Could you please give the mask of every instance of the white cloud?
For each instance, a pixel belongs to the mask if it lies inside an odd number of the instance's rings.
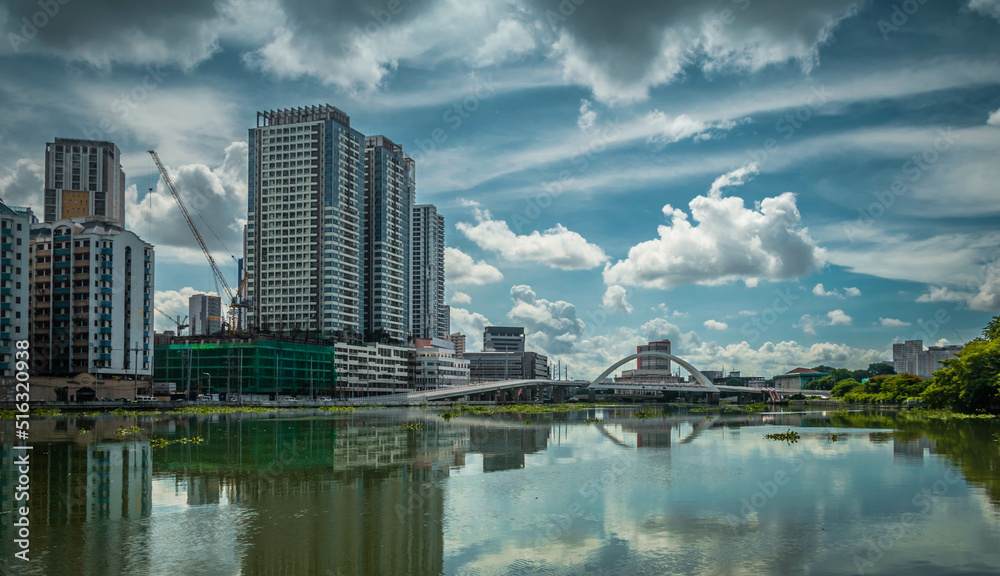
[[[709,369],[717,369],[725,366],[740,370],[746,375],[759,375],[767,377],[786,372],[796,367],[810,367],[823,364],[852,369],[862,368],[886,358],[886,351],[853,347],[843,343],[821,342],[806,346],[794,341],[766,342],[756,349],[745,341],[733,344],[723,345],[712,342],[704,344],[683,357],[698,367]]]
[[[464,334],[467,338],[467,350],[472,351],[482,350],[483,332],[485,327],[492,324],[485,316],[479,313],[470,311],[459,307],[450,306],[451,331]]]
[[[36,215],[41,221],[44,217],[43,205],[44,167],[31,159],[19,159],[13,166],[5,168],[0,174],[0,198],[9,206],[30,206]]]
[[[477,262],[470,256],[456,248],[445,247],[445,259],[446,279],[450,284],[482,285],[503,280],[503,274],[495,267],[481,260]]]
[[[190,287],[184,287],[179,290],[156,290],[154,296],[154,306],[174,319],[179,315],[182,323],[189,324],[188,314],[190,297],[196,294],[207,294],[213,296],[219,295],[213,291],[206,292]],[[154,316],[154,330],[158,331],[169,330],[177,331],[177,325],[164,317],[161,313],[157,312]]]
[[[241,257],[247,200],[247,143],[234,141],[225,150],[225,156],[220,165],[213,168],[203,164],[187,164],[174,169],[164,160],[173,181],[199,231],[224,273],[230,272],[232,256]],[[126,224],[145,240],[156,245],[157,257],[171,261],[182,260],[192,255],[199,265],[207,265],[200,248],[165,183],[160,178],[155,189],[140,201],[134,183],[126,189]],[[233,269],[230,287],[235,290],[239,285]]]
[[[551,52],[562,66],[564,78],[571,82],[589,87],[597,100],[612,103],[627,103],[646,99],[651,89],[682,77],[688,68],[700,68],[709,74],[732,70],[757,71],[769,65],[793,61],[807,72],[817,62],[819,47],[829,40],[837,23],[857,12],[856,3],[843,0],[829,2],[806,2],[790,5],[772,0],[763,0],[748,11],[732,6],[733,20],[723,23],[713,3],[690,5],[682,3],[651,2],[623,11],[614,4],[577,10],[565,19],[557,14],[557,23],[548,15],[549,24],[558,28]],[[539,5],[536,11],[554,14],[548,5]]]
[[[852,324],[852,317],[848,315],[841,309],[836,309],[827,313],[828,321],[827,325],[832,326],[846,326]]]
[[[594,268],[607,260],[607,256],[601,248],[588,242],[578,233],[568,230],[560,224],[541,233],[534,231],[527,235],[520,235],[513,233],[505,221],[493,220],[489,212],[474,204],[473,211],[477,224],[458,222],[455,227],[482,249],[498,252],[511,262],[534,262],[544,264],[552,268],[564,270],[584,270]]]
[[[466,305],[471,303],[471,296],[465,293],[460,291],[456,291],[451,296],[450,301],[451,305],[458,304]]]
[[[723,188],[742,185],[748,180],[759,173],[757,161],[720,176],[714,181],[709,190],[709,196],[717,198],[721,197]]]
[[[711,330],[726,330],[730,327],[725,322],[717,321],[713,319],[709,319],[703,323],[705,327]]]
[[[929,292],[918,297],[916,301],[921,303],[938,302],[964,302],[973,310],[992,312],[1000,310],[1000,260],[995,260],[980,267],[975,278],[967,282],[963,290],[953,290],[947,287],[930,286]]]
[[[755,316],[759,314],[759,312],[754,310],[742,310],[737,313],[741,316]]]
[[[513,306],[506,316],[526,328],[526,348],[531,349],[539,349],[553,354],[570,352],[579,341],[583,333],[585,325],[583,321],[577,317],[576,308],[573,304],[562,300],[552,301],[538,297],[531,287],[526,285],[514,285],[510,291]]]
[[[814,287],[812,291],[814,295],[822,297],[834,297],[842,299],[849,297],[853,297],[860,296],[861,293],[859,289],[855,287],[845,287],[842,293],[836,289],[827,291],[821,282]]]
[[[597,119],[597,115],[595,111],[591,109],[591,102],[585,99],[581,101],[577,123],[580,130],[585,131],[592,129]]]
[[[805,334],[814,335],[817,333],[815,329],[817,322],[811,315],[805,314],[800,318],[799,322],[793,325],[793,327],[801,328]]]
[[[622,314],[631,314],[634,308],[626,301],[626,289],[621,286],[613,285],[608,287],[603,296],[602,301],[604,308],[610,311]]]
[[[513,19],[505,19],[497,24],[497,29],[485,38],[473,57],[473,63],[477,66],[486,66],[501,63],[521,56],[534,50],[536,46],[534,38],[521,22]]]
[[[878,324],[883,327],[895,328],[899,328],[911,326],[911,322],[907,322],[897,319],[891,318],[887,318],[879,317]]]
[[[662,318],[655,318],[641,325],[639,333],[649,341],[669,340],[672,344],[672,352],[676,354],[686,353],[695,349],[702,344],[700,337],[695,331],[682,332],[678,326]]]
[[[776,197],[766,198],[751,209],[745,208],[743,199],[738,197],[723,198],[717,188],[707,196],[697,196],[689,204],[695,225],[690,222],[686,213],[669,205],[663,207],[664,214],[671,219],[671,224],[658,226],[659,238],[641,243],[631,248],[626,259],[606,266],[603,274],[605,283],[663,289],[691,283],[714,285],[742,279],[749,287],[761,280],[787,280],[814,271],[822,266],[825,254],[813,241],[805,228],[797,229],[800,219],[794,194],[786,192]],[[736,183],[740,177],[733,177],[725,182]]]
[[[989,115],[987,122],[988,125],[1000,127],[1000,108]]]
[[[971,9],[1000,20],[1000,0],[969,0],[969,6]]]

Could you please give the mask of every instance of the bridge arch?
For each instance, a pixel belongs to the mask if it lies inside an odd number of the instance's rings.
[[[719,388],[714,385],[709,379],[693,366],[684,360],[674,355],[659,351],[643,351],[626,357],[613,364],[591,383],[587,388],[608,388],[609,386],[603,383],[604,379],[614,372],[619,367],[633,360],[643,357],[655,357],[668,359],[675,362],[687,370],[695,379],[700,384],[711,392],[720,392]]]

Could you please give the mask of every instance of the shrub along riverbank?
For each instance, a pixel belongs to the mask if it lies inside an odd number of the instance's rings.
[[[956,357],[945,361],[930,379],[922,380],[915,375],[905,374],[876,376],[861,383],[852,378],[839,381],[831,391],[832,395],[847,403],[876,404],[901,404],[918,402],[930,408],[965,413],[980,413],[1000,410],[1000,316],[995,316],[983,331],[982,336],[966,344]]]

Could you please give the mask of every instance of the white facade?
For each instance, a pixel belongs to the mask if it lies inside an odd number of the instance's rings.
[[[204,294],[197,294],[189,297],[189,335],[215,335],[220,333],[222,329],[222,312],[221,297]]]
[[[350,128],[350,118],[336,107],[326,106],[258,112],[258,126],[250,130],[248,216],[246,239],[246,264],[248,272],[249,328],[267,331],[321,331],[325,336],[363,332],[364,282],[362,263],[364,252],[364,135]]]
[[[506,352],[523,353],[525,350],[525,331],[523,327],[486,326],[484,330],[483,351],[488,352]]]
[[[98,216],[33,225],[31,229],[30,252],[30,267],[33,355],[35,370],[40,374],[92,374],[149,377],[152,372],[154,248],[132,233]]]
[[[467,337],[463,334],[457,332],[449,335],[449,340],[453,343],[456,358],[463,358],[466,350],[467,341]]]
[[[433,205],[418,205],[413,207],[411,265],[411,333],[414,338],[437,338],[446,339],[450,331],[450,310],[444,305],[445,279],[444,254],[444,243],[445,225],[444,218]]]
[[[398,393],[405,392],[410,386],[408,379],[409,348],[379,344],[373,344],[366,346],[337,343],[335,347],[335,364],[337,376],[336,388],[338,396],[349,397]]]
[[[411,377],[413,385],[417,390],[424,390],[443,387],[466,385],[470,383],[470,372],[469,361],[456,356],[454,344],[450,340],[434,339],[418,339],[415,343],[415,348],[411,350]]]
[[[30,225],[34,219],[29,208],[8,207],[0,201],[0,257],[2,261],[0,268],[2,295],[0,295],[0,377],[11,378],[16,374],[15,365],[16,341],[29,338],[29,272],[30,268],[29,251]]]
[[[932,346],[925,351],[922,340],[909,340],[902,343],[896,343],[892,344],[893,354],[893,367],[898,374],[906,373],[925,378],[931,377],[935,371],[941,367],[943,361],[955,356],[964,347],[959,345]]]

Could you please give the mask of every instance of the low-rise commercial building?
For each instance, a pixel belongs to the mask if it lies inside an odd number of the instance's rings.
[[[532,352],[465,352],[465,358],[469,361],[472,382],[478,382],[531,379],[549,379],[549,373],[547,356]]]
[[[410,348],[380,344],[358,345],[343,343],[335,343],[338,380],[337,395],[341,397],[353,397],[390,394],[405,392],[412,388],[409,378],[409,366]]]
[[[828,373],[800,367],[792,370],[784,374],[774,376],[774,388],[780,391],[792,391],[797,392],[803,390],[808,382],[821,378],[828,375]]]
[[[469,360],[456,357],[454,346],[451,341],[439,339],[423,339],[417,338],[414,343],[412,353],[411,372],[410,379],[416,390],[424,390],[436,388],[466,385],[470,383]]]

